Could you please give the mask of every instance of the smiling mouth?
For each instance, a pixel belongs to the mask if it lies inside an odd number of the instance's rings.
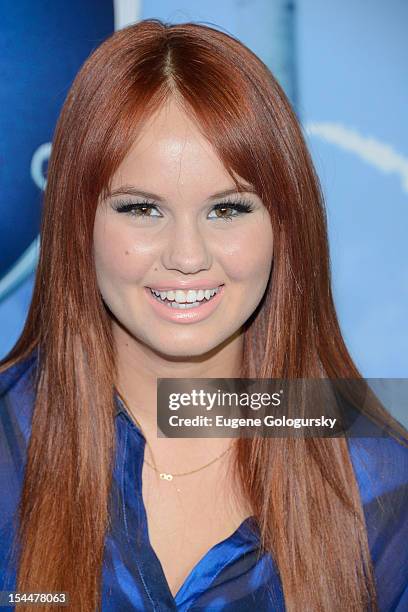
[[[200,299],[196,301],[192,302],[178,302],[174,299],[169,299],[156,294],[160,292],[156,291],[156,293],[150,287],[148,288],[151,294],[158,302],[167,307],[175,310],[180,309],[184,309],[199,308],[214,299],[214,298],[219,292],[222,286],[219,286],[215,291],[210,294],[205,295],[205,291],[203,291],[204,295],[200,295]],[[199,295],[199,292],[196,293]]]

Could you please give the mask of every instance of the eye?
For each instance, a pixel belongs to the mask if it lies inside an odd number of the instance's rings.
[[[157,207],[152,203],[147,201],[139,202],[120,202],[113,206],[115,210],[120,213],[124,213],[131,216],[138,217],[161,217],[161,215],[155,215],[147,214],[151,211],[155,209],[157,212]]]
[[[216,213],[215,217],[209,217],[215,219],[231,220],[235,217],[238,217],[246,213],[251,213],[253,210],[253,206],[249,202],[241,201],[232,201],[230,202],[218,203],[211,209]],[[219,212],[223,213],[220,215],[217,214]],[[228,213],[227,211],[233,211]]]

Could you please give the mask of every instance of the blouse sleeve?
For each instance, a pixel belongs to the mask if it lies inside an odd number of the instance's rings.
[[[367,528],[369,545],[374,568],[379,610],[383,612],[408,612],[408,447],[390,436],[385,437],[352,438],[348,440],[351,457],[360,491]]]

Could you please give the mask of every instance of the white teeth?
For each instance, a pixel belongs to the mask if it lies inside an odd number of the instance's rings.
[[[185,292],[180,290],[176,290],[175,295],[175,301],[178,303],[184,303],[187,301]]]
[[[219,287],[206,290],[190,290],[186,291],[180,290],[161,291],[150,289],[150,290],[155,296],[164,301],[174,302],[180,305],[193,305],[206,299],[207,301],[219,291]]]

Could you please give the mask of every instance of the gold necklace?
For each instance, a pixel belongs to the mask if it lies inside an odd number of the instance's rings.
[[[232,442],[229,447],[216,457],[209,462],[202,466],[193,470],[188,471],[184,472],[176,473],[163,472],[158,469],[144,458],[144,462],[155,471],[159,473],[160,479],[168,481],[172,481],[174,477],[179,477],[195,473],[202,470],[211,465],[223,457],[233,446],[234,442]],[[143,430],[139,422],[136,418],[131,412],[127,403],[122,395],[116,387],[117,394],[124,405],[127,411],[133,418],[144,436]]]

